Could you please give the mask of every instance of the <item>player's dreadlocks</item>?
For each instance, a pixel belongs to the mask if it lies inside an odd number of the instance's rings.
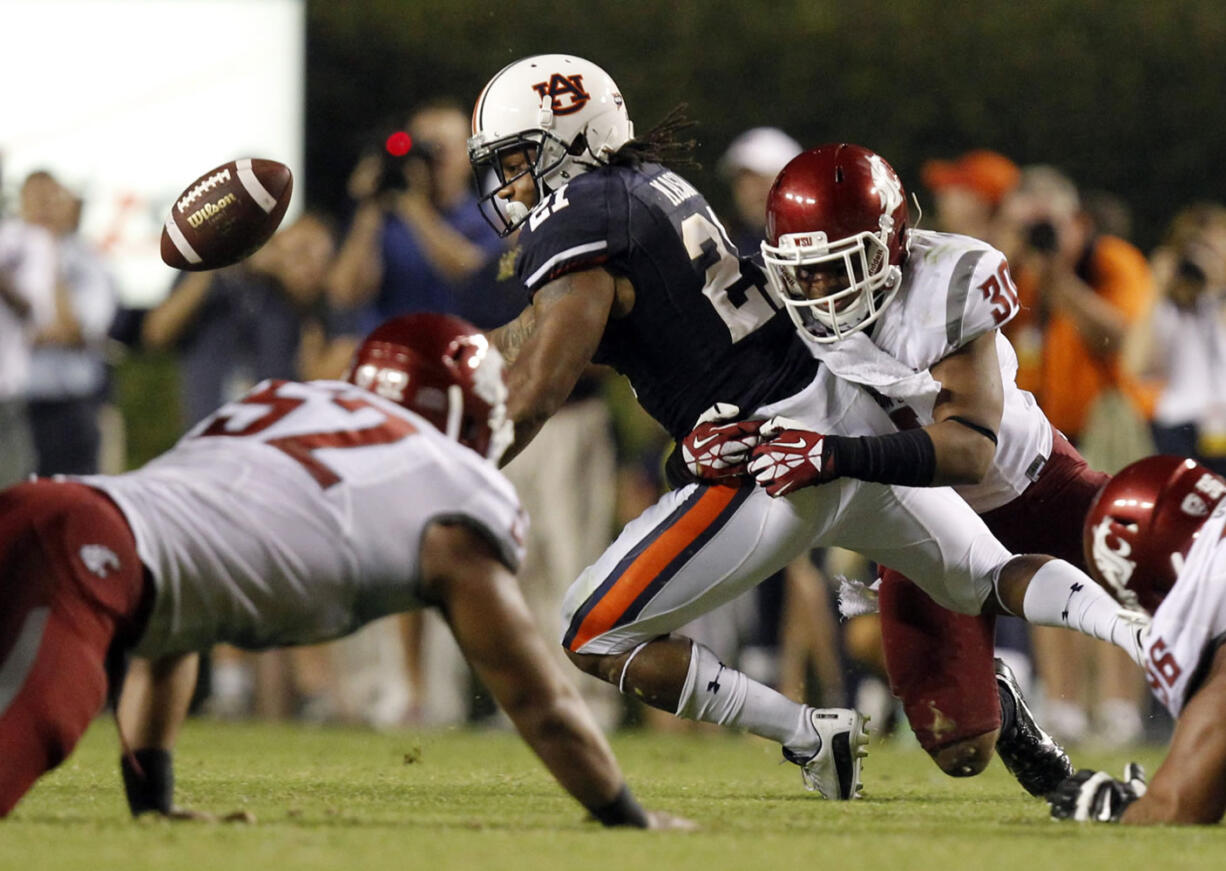
[[[693,156],[698,141],[693,138],[680,139],[679,135],[695,126],[696,122],[687,118],[685,114],[689,104],[682,103],[677,105],[657,124],[646,133],[631,139],[621,146],[609,159],[609,165],[636,167],[644,163],[660,163],[675,167],[698,169],[702,166]]]

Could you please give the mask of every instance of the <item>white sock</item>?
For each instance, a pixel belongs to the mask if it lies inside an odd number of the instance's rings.
[[[1137,623],[1122,612],[1121,606],[1104,590],[1084,573],[1066,561],[1054,559],[1041,566],[1031,579],[1023,599],[1023,617],[1032,624],[1070,628],[1092,637],[1112,643],[1124,650],[1136,663],[1141,664],[1141,648],[1137,638]]]
[[[820,738],[813,728],[805,706],[792,701],[776,691],[748,677],[740,671],[724,666],[709,648],[693,641],[689,668],[676,713],[682,717],[746,730],[753,734],[773,740],[799,753],[811,753],[820,749]]]

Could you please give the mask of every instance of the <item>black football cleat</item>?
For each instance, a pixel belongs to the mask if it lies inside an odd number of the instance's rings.
[[[1054,739],[1039,726],[1024,699],[1014,673],[1000,658],[995,661],[995,672],[1002,710],[1002,727],[996,743],[997,754],[1022,787],[1034,796],[1045,796],[1075,772],[1067,753]]]

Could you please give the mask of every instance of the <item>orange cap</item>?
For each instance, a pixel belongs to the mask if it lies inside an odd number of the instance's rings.
[[[999,204],[1003,197],[1017,185],[1020,173],[1016,164],[1008,158],[994,151],[979,149],[965,153],[953,161],[929,160],[922,166],[921,175],[925,186],[934,191],[951,186],[962,186],[978,192],[994,205]]]

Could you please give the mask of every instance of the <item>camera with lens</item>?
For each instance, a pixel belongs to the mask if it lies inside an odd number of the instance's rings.
[[[1178,307],[1191,308],[1195,306],[1198,298],[1208,291],[1212,284],[1206,263],[1197,256],[1197,252],[1185,249],[1180,255],[1167,288],[1167,295]]]
[[[387,137],[380,152],[381,164],[375,187],[376,196],[391,192],[399,192],[408,191],[410,184],[407,169],[411,161],[423,161],[432,173],[437,147],[434,143],[414,139],[402,131],[396,131]]]
[[[1029,225],[1026,229],[1026,241],[1029,247],[1036,251],[1047,253],[1055,253],[1059,247],[1058,233],[1054,224],[1048,220],[1039,220]]]
[[[1208,279],[1206,272],[1198,263],[1184,255],[1176,265],[1176,275],[1178,279],[1190,285],[1202,287],[1207,283]]]

